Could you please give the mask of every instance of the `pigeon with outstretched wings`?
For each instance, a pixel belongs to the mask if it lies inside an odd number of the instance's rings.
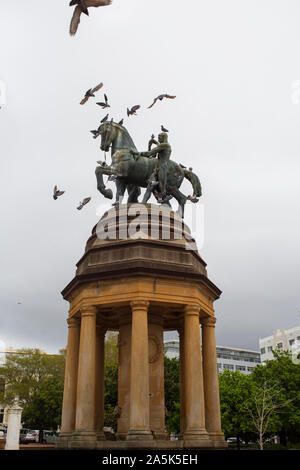
[[[152,107],[157,101],[158,100],[162,101],[165,98],[174,99],[177,97],[172,95],[166,94],[162,94],[158,96],[154,99],[154,100],[152,104],[149,107],[148,105],[148,109]]]
[[[82,105],[86,103],[90,97],[94,97],[95,96],[94,93],[99,90],[99,89],[103,87],[103,83],[101,83],[96,86],[96,87],[88,89],[85,94],[84,98],[81,100],[80,104]]]
[[[55,185],[53,192],[53,199],[56,200],[57,198],[65,193],[65,191],[62,191],[58,190],[57,186]]]
[[[80,22],[80,18],[82,13],[89,15],[89,13],[88,8],[93,7],[97,7],[110,5],[112,1],[113,0],[72,0],[69,5],[72,6],[76,5],[71,21],[69,31],[71,36],[74,36],[76,33]]]
[[[80,202],[78,207],[76,208],[79,210],[81,210],[84,206],[85,205],[91,200],[91,197],[86,197],[88,198],[84,198],[82,202]]]
[[[130,109],[127,108],[127,116],[134,115],[136,115],[136,111],[140,108],[140,105],[136,105],[134,106]]]
[[[96,104],[102,107],[102,109],[104,109],[110,107],[110,105],[108,103],[108,99],[106,94],[104,94],[104,98],[105,102],[97,102]]]

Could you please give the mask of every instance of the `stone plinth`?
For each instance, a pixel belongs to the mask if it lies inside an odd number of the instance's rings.
[[[16,402],[13,406],[8,409],[8,421],[7,434],[6,439],[5,450],[19,450],[19,440],[21,425],[21,421],[22,409]]]
[[[87,242],[85,252],[77,264],[76,276],[61,293],[70,304],[68,321],[69,327],[61,438],[57,446],[61,448],[165,448],[182,448],[193,447],[206,448],[225,447],[226,443],[220,428],[220,411],[217,384],[217,363],[210,359],[211,353],[215,354],[214,329],[205,330],[205,351],[201,352],[200,323],[214,319],[213,303],[222,293],[207,277],[206,264],[199,255],[189,229],[178,216],[168,209],[149,204],[133,204],[120,206],[107,212],[93,230]],[[177,330],[180,334],[181,392],[181,441],[170,441],[165,425],[163,331]],[[103,369],[104,357],[103,338],[106,331],[119,331],[118,418],[117,441],[106,441],[103,432]],[[100,347],[99,330],[103,339]]]

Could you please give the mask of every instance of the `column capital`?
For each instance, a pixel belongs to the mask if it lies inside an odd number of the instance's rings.
[[[81,317],[85,317],[90,316],[95,317],[97,312],[97,307],[92,305],[84,305],[80,307],[80,313]]]
[[[147,310],[149,306],[150,302],[146,300],[142,299],[135,299],[130,302],[130,305],[133,310],[139,310],[139,309],[143,310]]]
[[[78,318],[73,316],[74,317],[71,317],[67,318],[67,320],[68,328],[77,327],[79,326],[79,320]]]
[[[199,316],[200,310],[201,309],[200,305],[194,304],[187,304],[184,309],[185,315],[195,315]]]
[[[215,328],[216,320],[216,318],[212,316],[205,316],[200,318],[200,322],[202,327],[211,327]]]

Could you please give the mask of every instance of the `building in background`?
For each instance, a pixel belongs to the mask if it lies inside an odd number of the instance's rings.
[[[292,359],[295,363],[300,361],[296,358],[300,352],[300,326],[292,328],[286,330],[282,328],[274,331],[273,335],[259,339],[259,345],[262,364],[263,363],[268,360],[273,360],[273,355],[272,351],[276,349],[284,351],[289,351],[292,355]]]
[[[260,354],[258,351],[255,351],[237,348],[233,348],[221,346],[216,346],[217,356],[218,372],[221,373],[225,370],[239,371],[244,374],[250,374],[253,369],[257,365],[261,363]],[[164,342],[164,347],[166,355],[170,358],[179,357],[179,340],[170,340]]]

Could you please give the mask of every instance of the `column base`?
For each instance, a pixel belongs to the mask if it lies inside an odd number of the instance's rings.
[[[81,430],[76,430],[72,435],[70,446],[71,449],[79,449],[83,448],[90,449],[96,449],[97,435],[95,431]]]
[[[183,435],[183,439],[184,441],[189,440],[187,441],[202,440],[210,440],[210,439],[209,435],[205,429],[189,429],[191,430],[186,430]]]
[[[134,441],[147,440],[153,440],[153,434],[151,431],[147,430],[137,430],[131,429],[133,430],[129,430],[127,435],[126,440]]]
[[[155,432],[154,430],[154,439],[159,441],[164,440],[169,440],[169,434],[166,432]]]
[[[96,435],[96,440],[99,441],[105,441],[106,439],[105,435],[103,431],[98,431]]]
[[[63,441],[70,440],[72,438],[73,432],[74,431],[70,431],[68,432],[61,432],[59,436],[59,440]]]

